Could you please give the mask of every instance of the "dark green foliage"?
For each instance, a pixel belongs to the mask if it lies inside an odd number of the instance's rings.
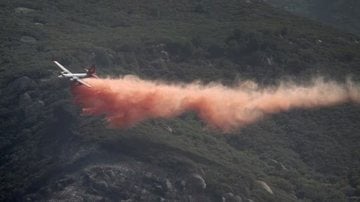
[[[360,28],[358,22],[360,18],[358,11],[360,7],[359,1],[353,0],[269,0],[268,2],[276,7],[283,8],[291,12],[317,20],[346,31],[347,32],[351,32],[360,35]]]
[[[225,135],[209,130],[191,112],[171,120],[150,120],[128,129],[108,129],[102,117],[83,117],[73,102],[68,83],[56,79],[57,69],[50,61],[56,59],[76,72],[91,64],[98,65],[99,76],[133,74],[142,78],[184,82],[199,80],[205,83],[216,81],[232,86],[237,80],[255,80],[261,85],[276,84],[280,79],[287,78],[306,83],[311,77],[319,75],[342,81],[351,73],[355,80],[359,78],[360,51],[356,36],[339,32],[316,23],[275,10],[265,4],[231,0],[177,1],[114,0],[94,1],[24,1],[0,2],[0,22],[4,28],[0,32],[1,43],[0,78],[0,200],[45,200],[54,192],[63,191],[62,184],[72,184],[87,177],[63,180],[64,176],[76,175],[88,166],[103,164],[115,165],[127,161],[144,165],[141,169],[156,167],[170,178],[178,179],[174,186],[180,188],[181,180],[191,173],[201,173],[208,184],[203,193],[215,201],[221,201],[225,193],[234,193],[244,200],[248,198],[258,201],[344,201],[360,195],[359,161],[360,129],[358,106],[349,105],[309,111],[297,110],[269,117],[232,134]],[[263,180],[273,189],[273,196],[265,191],[255,180]],[[14,13],[19,6],[35,9],[28,13]],[[34,37],[37,41],[32,43],[21,41],[22,36]],[[151,190],[158,195],[164,196],[160,189],[154,185]],[[117,192],[105,189],[100,192],[112,195]],[[152,179],[145,179],[146,183],[160,183]],[[118,197],[125,197],[127,193],[121,193]]]

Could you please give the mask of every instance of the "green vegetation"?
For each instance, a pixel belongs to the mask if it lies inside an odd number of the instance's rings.
[[[149,1],[131,0],[77,1],[25,1],[0,2],[0,22],[4,28],[0,32],[1,43],[0,78],[0,201],[45,200],[85,179],[89,180],[81,174],[85,168],[104,164],[113,166],[125,162],[142,166],[132,166],[142,171],[157,170],[176,182],[192,173],[201,173],[208,187],[201,192],[206,200],[219,201],[228,193],[256,201],[349,201],[360,197],[360,136],[360,110],[358,106],[350,105],[306,111],[296,110],[270,117],[232,134],[222,134],[206,129],[193,113],[189,113],[171,120],[150,120],[127,130],[109,129],[101,117],[83,117],[72,101],[67,82],[57,81],[55,67],[51,61],[55,59],[75,70],[80,70],[83,65],[96,64],[100,76],[132,74],[145,78],[179,81],[201,80],[205,82],[218,81],[231,85],[239,79],[243,80],[252,79],[263,85],[278,83],[279,79],[292,78],[297,82],[307,82],[311,77],[319,75],[343,81],[349,75],[359,81],[360,49],[358,36],[342,33],[317,23],[276,10],[262,3],[248,3],[234,0],[170,1],[161,0]],[[111,192],[103,191],[97,183],[89,192],[109,200],[114,199]],[[168,200],[185,200],[190,191],[175,191],[174,197],[158,194]],[[269,193],[257,184],[256,180],[262,180],[270,186],[274,194]],[[124,191],[113,191],[119,194],[117,200],[130,198]],[[71,175],[75,180],[63,180]],[[17,8],[31,8],[26,11]]]
[[[327,24],[338,28],[347,32],[350,32],[359,35],[360,33],[360,28],[359,24],[360,16],[358,10],[360,6],[360,2],[355,0],[271,0],[266,1],[276,7],[282,8],[298,15],[304,16]]]

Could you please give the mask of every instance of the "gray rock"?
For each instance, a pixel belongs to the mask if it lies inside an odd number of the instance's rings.
[[[172,184],[169,179],[166,179],[165,181],[165,185],[166,189],[168,192],[172,192],[173,190],[174,189]]]
[[[24,7],[18,7],[14,9],[15,13],[18,14],[28,14],[36,11],[36,10]]]
[[[186,181],[185,180],[181,180],[179,184],[180,184],[181,189],[184,190],[186,187]]]
[[[206,182],[203,178],[203,177],[198,174],[192,174],[189,178],[186,183],[186,186],[187,190],[197,192],[205,190],[207,185],[206,186]]]
[[[265,190],[269,193],[272,194],[273,194],[273,192],[271,188],[266,182],[259,180],[255,181]]]
[[[46,106],[45,105],[44,101],[40,100],[37,100],[37,103],[42,106]]]
[[[20,39],[21,42],[28,43],[36,43],[37,41],[38,40],[31,36],[22,36]]]
[[[48,201],[54,202],[59,201],[104,201],[104,197],[95,195],[88,193],[85,192],[77,187],[73,185],[71,185],[64,188],[64,189],[59,192],[54,193]]]
[[[35,22],[34,25],[40,27],[44,26],[44,24],[39,22]]]
[[[170,60],[169,53],[167,51],[163,50],[161,52],[160,50],[161,58],[162,59],[165,61],[169,61]]]
[[[277,169],[288,170],[285,165],[278,161],[274,159],[270,159],[270,165],[271,165],[277,168]]]
[[[125,158],[115,164],[106,164],[99,162],[94,165],[87,165],[79,167],[79,170],[70,174],[64,179],[60,179],[45,186],[39,192],[33,193],[32,201],[125,201],[194,201],[210,201],[210,198],[206,197],[206,192],[201,190],[206,188],[205,180],[198,174],[185,173],[177,178],[173,179],[169,173],[165,173],[157,168],[150,165],[141,163],[133,162],[133,159],[127,159]],[[79,159],[79,162],[87,162],[83,159],[103,159],[103,155],[94,158],[92,154]],[[95,156],[100,154],[101,147],[96,147],[98,151],[94,152]],[[76,161],[68,165],[77,165]],[[108,153],[103,154],[108,156]],[[25,196],[30,198],[30,195]]]

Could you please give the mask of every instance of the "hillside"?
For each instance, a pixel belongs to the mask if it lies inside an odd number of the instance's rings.
[[[360,7],[360,2],[355,0],[299,0],[269,0],[265,1],[276,7],[281,8],[301,16],[304,16],[324,23],[338,28],[347,32],[353,33],[359,35],[360,33],[360,26],[359,22],[360,18],[358,11]]]
[[[205,83],[217,81],[230,86],[238,80],[253,80],[264,86],[277,84],[282,78],[305,84],[318,75],[343,82],[349,76],[358,83],[360,78],[360,50],[359,37],[283,12],[257,1],[220,0],[189,1],[157,0],[153,1],[123,0],[85,1],[81,0],[45,1],[16,1],[0,2],[1,41],[0,80],[0,180],[0,201],[50,201],[61,200],[92,201],[357,201],[360,196],[360,109],[358,105],[346,104],[335,107],[307,110],[294,110],[265,118],[259,122],[229,134],[208,130],[193,113],[188,113],[177,118],[168,120],[150,120],[129,129],[119,129],[109,128],[102,117],[82,116],[80,110],[73,102],[68,82],[57,79],[57,70],[52,60],[57,60],[74,71],[81,70],[83,66],[94,64],[98,67],[98,74],[103,77],[133,74],[141,78],[186,82],[200,80]]]

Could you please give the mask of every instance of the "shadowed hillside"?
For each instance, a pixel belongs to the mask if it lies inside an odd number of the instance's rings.
[[[355,0],[312,0],[314,1],[304,0],[269,0],[265,1],[277,7],[282,8],[289,11],[299,15],[308,17],[338,28],[347,32],[350,32],[359,35],[360,33],[360,26],[359,22],[360,18],[360,15],[358,11],[360,7],[360,2]]]
[[[179,1],[165,0],[148,1],[142,0],[64,1],[16,1],[0,2],[1,41],[0,76],[0,201],[11,201],[74,200],[79,201],[330,201],[357,201],[360,196],[360,132],[360,109],[358,105],[351,104],[312,110],[294,110],[269,117],[229,134],[225,134],[207,129],[192,112],[170,120],[149,120],[129,129],[109,129],[102,117],[83,116],[73,101],[68,82],[57,79],[57,70],[52,60],[57,60],[74,71],[81,71],[83,66],[96,64],[99,76],[116,76],[131,74],[147,79],[188,82],[199,80],[205,83],[216,81],[231,86],[239,80],[254,80],[262,86],[275,85],[281,80],[292,80],[296,83],[307,84],[314,77],[318,76],[343,82],[349,77],[359,84],[360,67],[360,39],[355,35],[340,32],[335,29],[274,9],[261,2],[231,0],[227,1],[211,0],[196,1],[184,0]]]

